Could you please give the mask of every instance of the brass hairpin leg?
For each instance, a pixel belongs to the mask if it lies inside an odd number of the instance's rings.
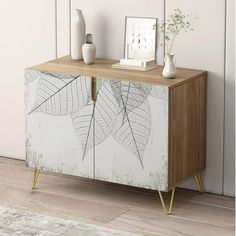
[[[162,205],[164,212],[166,215],[170,215],[172,210],[173,203],[175,191],[175,186],[172,190],[171,195],[170,203],[168,208],[167,208],[161,192],[161,191],[158,190],[158,191]]]
[[[195,175],[195,179],[199,192],[202,193],[204,192],[204,189],[202,184],[200,172],[197,172]]]
[[[40,170],[36,168],[35,167],[33,178],[32,185],[32,189],[35,189],[37,181],[39,176]]]

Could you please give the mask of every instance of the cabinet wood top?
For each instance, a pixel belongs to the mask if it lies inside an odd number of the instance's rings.
[[[161,74],[163,67],[161,66],[153,70],[145,72],[129,70],[117,69],[110,68],[113,64],[118,62],[114,60],[96,59],[95,63],[91,65],[87,65],[82,61],[76,61],[72,60],[70,56],[66,56],[60,58],[37,65],[30,68],[33,69],[43,71],[62,73],[66,74],[87,76],[91,77],[112,79],[119,80],[124,80],[141,83],[146,83],[159,85],[171,87],[174,87],[193,79],[197,78],[207,73],[206,71],[200,70],[180,68],[177,68],[177,75],[175,79],[165,79]]]

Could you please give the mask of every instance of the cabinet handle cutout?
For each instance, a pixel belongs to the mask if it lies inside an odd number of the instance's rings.
[[[96,93],[97,93],[96,89],[97,91],[96,86],[96,78],[92,77],[91,78],[91,95],[92,101],[96,102],[94,101],[96,101],[96,95],[97,97]]]

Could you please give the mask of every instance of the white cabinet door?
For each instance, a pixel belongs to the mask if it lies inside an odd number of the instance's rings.
[[[117,81],[101,79],[97,80],[98,91],[95,109],[95,170],[95,178],[112,182],[166,191],[168,186],[168,87],[153,86],[122,81]]]
[[[28,69],[25,71],[26,91],[26,156],[27,162],[30,167],[36,167],[40,169],[93,178],[94,174],[93,151],[93,103],[90,96],[90,78],[79,76],[78,77],[67,75],[48,73]]]

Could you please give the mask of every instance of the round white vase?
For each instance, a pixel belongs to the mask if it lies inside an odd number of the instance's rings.
[[[85,42],[86,28],[84,18],[81,10],[77,9],[76,8],[72,16],[71,27],[71,58],[74,60],[81,60],[83,59],[82,52],[82,47]]]
[[[96,54],[96,47],[93,43],[92,40],[92,36],[91,34],[87,34],[86,39],[86,43],[83,45],[82,50],[83,55],[83,59],[86,64],[93,64],[95,60]]]
[[[165,64],[164,68],[162,72],[162,74],[165,78],[170,79],[174,78],[176,76],[177,72],[175,65],[174,59],[174,55],[172,54],[167,54],[165,60]]]

